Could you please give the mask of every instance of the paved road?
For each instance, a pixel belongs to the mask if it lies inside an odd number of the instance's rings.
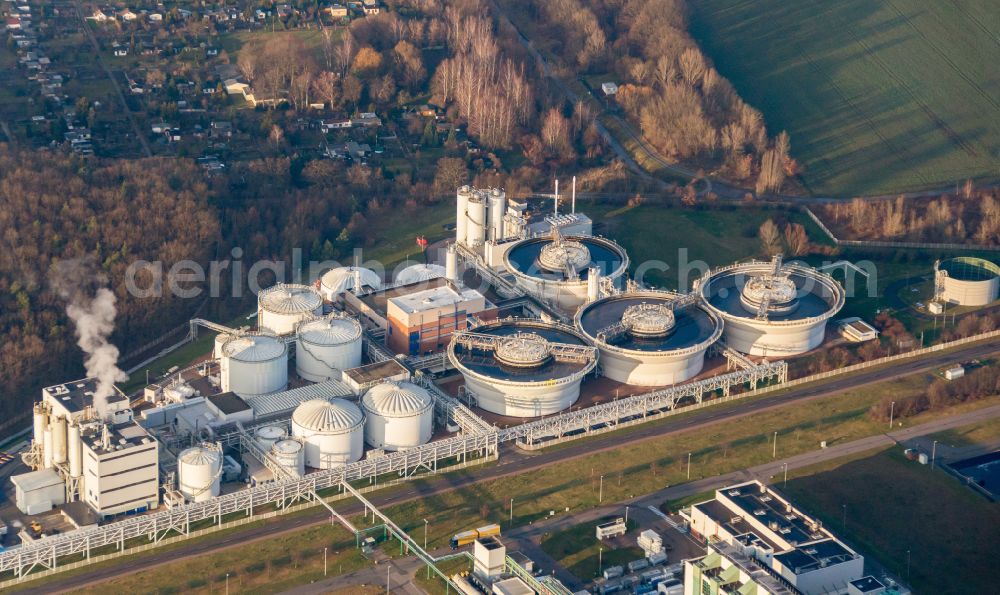
[[[779,394],[769,394],[748,401],[737,401],[724,408],[710,407],[696,411],[681,419],[667,418],[637,429],[626,436],[616,435],[591,438],[556,450],[528,453],[509,445],[503,447],[498,465],[473,470],[460,478],[445,473],[421,485],[409,484],[388,494],[373,494],[370,500],[377,506],[398,504],[450,491],[478,483],[513,475],[620,447],[625,442],[632,444],[695,428],[735,420],[755,412],[778,408],[793,403],[821,398],[864,386],[939,367],[957,361],[987,356],[1000,351],[1000,338],[969,346],[947,354],[936,354],[932,357],[902,362],[891,368],[870,370],[836,379],[814,386],[795,387]],[[291,519],[278,518],[264,524],[214,539],[208,539],[165,552],[158,552],[112,567],[98,568],[45,585],[53,591],[70,590],[118,576],[144,570],[181,559],[265,539],[329,521],[326,509],[318,507],[314,512]],[[714,478],[707,483],[695,482],[678,487],[678,493],[693,489],[704,491],[703,485],[712,485]],[[337,509],[347,515],[361,513],[361,507],[341,502]],[[24,584],[24,589],[31,590],[31,582]]]

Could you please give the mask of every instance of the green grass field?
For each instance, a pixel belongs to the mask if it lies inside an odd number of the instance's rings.
[[[995,592],[995,580],[990,571],[1000,556],[1000,543],[996,538],[996,529],[1000,524],[1000,508],[967,489],[951,475],[905,459],[898,448],[846,461],[834,468],[807,470],[808,475],[790,480],[783,489],[796,504],[823,520],[824,524],[867,556],[873,556],[892,573],[911,583],[916,593],[954,593]]]
[[[1000,38],[1000,24],[994,3],[974,0],[931,2],[916,0],[803,0],[795,2],[776,0],[705,0],[693,3],[693,34],[724,76],[732,81],[742,98],[764,113],[769,132],[790,131],[793,155],[805,166],[804,180],[812,193],[839,195],[872,194],[941,187],[969,177],[994,181],[1000,178]]]

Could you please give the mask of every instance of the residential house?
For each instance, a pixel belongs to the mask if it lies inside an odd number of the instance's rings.
[[[118,18],[124,22],[131,22],[137,19],[138,15],[134,12],[127,8],[126,8],[118,13]]]

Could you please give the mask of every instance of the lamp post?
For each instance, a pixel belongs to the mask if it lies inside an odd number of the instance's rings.
[[[889,429],[891,430],[893,425],[894,411],[895,400],[891,402],[890,412]]]
[[[936,444],[939,442],[936,440],[933,441],[932,450],[931,465],[933,469],[935,467],[936,453]]]
[[[229,593],[229,573],[227,572],[225,576],[225,591],[226,595],[230,594]]]
[[[599,503],[603,503],[603,475],[600,476],[599,491]]]
[[[687,477],[688,481],[690,479],[691,465],[691,454],[689,451],[688,455],[687,472]]]
[[[510,498],[510,506],[509,523],[512,528],[513,510],[514,498]]]
[[[327,575],[327,571],[328,567],[327,562],[327,554],[328,548],[324,546],[324,554],[323,558],[324,570],[324,577],[328,576]]]
[[[599,567],[598,576],[602,575],[603,569],[603,562],[602,558],[603,554],[603,547],[599,547]]]
[[[773,449],[772,458],[776,458],[776,443],[778,432],[776,431],[774,432],[773,441]]]
[[[843,513],[842,524],[842,528],[846,528],[846,504],[842,504]]]
[[[788,464],[787,462],[786,462],[782,464],[784,471],[783,487],[787,487]]]

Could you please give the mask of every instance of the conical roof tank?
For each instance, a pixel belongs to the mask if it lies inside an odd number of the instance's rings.
[[[343,399],[336,398],[331,400],[315,399],[303,402],[297,407],[292,416],[292,435],[305,443],[305,464],[310,467],[321,469],[331,469],[359,460],[363,454],[363,443],[364,415],[357,405]]]

